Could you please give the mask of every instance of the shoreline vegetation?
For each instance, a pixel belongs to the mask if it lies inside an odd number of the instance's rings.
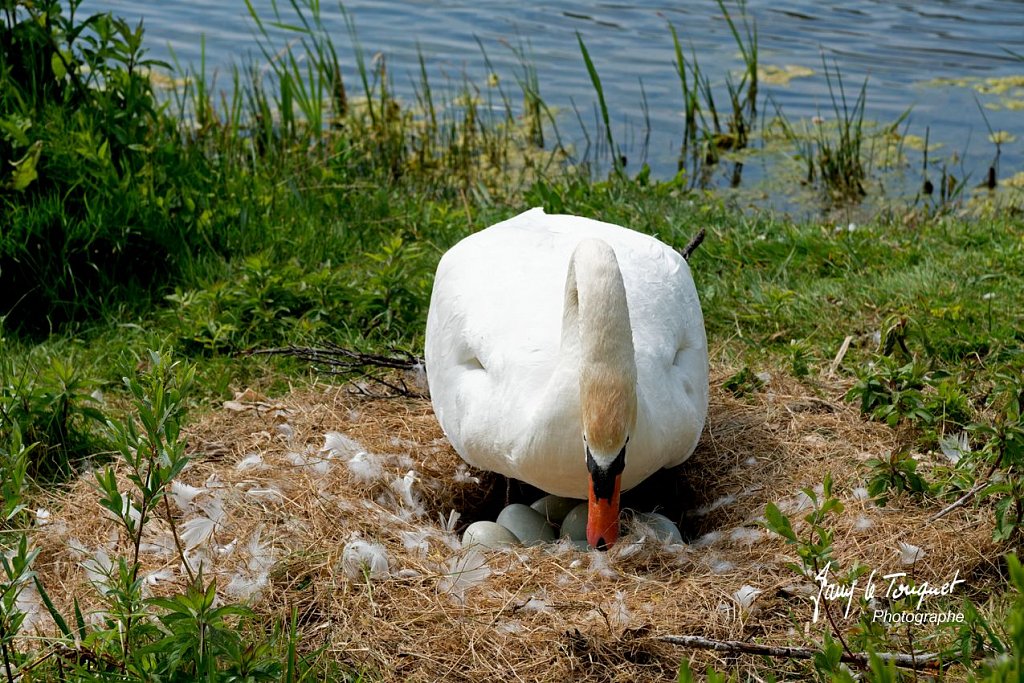
[[[916,662],[888,654],[927,652],[928,674],[944,680],[1015,680],[1024,665],[1024,575],[1014,553],[1024,533],[1024,224],[1016,180],[989,175],[974,193],[951,161],[930,159],[927,133],[914,172],[902,119],[882,126],[864,120],[869,84],[844,84],[839,64],[822,63],[832,109],[828,122],[788,121],[771,99],[753,25],[740,5],[715,0],[741,55],[739,68],[724,84],[712,83],[680,30],[668,25],[681,92],[680,173],[665,180],[629,166],[614,132],[615,113],[583,36],[575,36],[595,94],[598,130],[588,132],[582,152],[568,144],[558,126],[582,112],[553,112],[523,46],[514,82],[431,84],[421,55],[413,102],[394,95],[394,68],[382,55],[367,59],[348,16],[356,78],[348,81],[314,0],[295,0],[262,17],[248,4],[262,61],[236,65],[216,83],[195,69],[148,59],[143,29],[78,2],[12,1],[0,6],[0,630],[0,680],[388,680],[389,671],[359,669],[322,648],[306,648],[310,615],[236,602],[187,558],[190,529],[178,528],[170,501],[189,462],[188,425],[248,388],[272,396],[317,383],[310,367],[296,359],[250,352],[289,345],[337,346],[367,354],[419,355],[433,272],[441,253],[464,236],[532,205],[627,225],[681,249],[703,228],[708,237],[691,262],[712,346],[712,366],[730,370],[714,389],[738,404],[767,400],[773,377],[784,377],[825,406],[837,395],[859,410],[858,420],[881,424],[892,445],[844,473],[873,505],[915,512],[941,507],[929,524],[970,509],[998,549],[962,595],[934,598],[928,609],[963,616],[919,634],[860,621],[840,624],[826,606],[817,649],[803,650],[791,674],[830,681],[852,680],[851,665],[873,680],[909,680]],[[79,478],[90,478],[97,499],[125,540],[118,556],[85,561],[103,610],[91,613],[63,602],[35,570],[37,531]],[[825,470],[797,512],[766,503],[759,523],[790,553],[793,580],[810,579],[831,565],[835,581],[848,584],[873,568],[837,561],[833,533],[846,511]],[[750,148],[784,156],[798,183],[822,204],[822,220],[797,221],[765,211],[742,210],[708,186],[708,174],[731,166],[737,179]],[[153,595],[139,561],[151,526],[166,527],[186,574],[171,591]],[[885,170],[920,174],[918,194],[865,220],[850,221],[848,209],[871,199]],[[707,670],[709,680],[769,680],[771,661],[721,657]],[[691,681],[690,654],[678,651],[678,680]],[[909,602],[886,604],[887,614],[910,613]],[[1006,136],[990,131],[997,158]],[[54,628],[37,633],[43,614]]]

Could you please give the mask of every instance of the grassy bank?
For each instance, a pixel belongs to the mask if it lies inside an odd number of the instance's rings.
[[[151,597],[138,557],[146,529],[158,522],[175,528],[167,493],[193,455],[181,428],[248,387],[274,397],[309,382],[310,369],[294,360],[243,356],[249,350],[292,344],[336,344],[371,352],[399,349],[419,355],[434,267],[443,252],[460,238],[532,205],[626,225],[681,248],[701,228],[709,235],[691,261],[711,342],[713,367],[732,369],[722,387],[738,400],[756,403],[771,375],[785,375],[822,396],[839,384],[867,419],[894,429],[894,448],[866,462],[856,476],[879,502],[941,506],[958,500],[983,512],[1002,555],[1017,547],[1024,524],[1024,417],[1024,283],[1024,223],[1013,211],[963,218],[945,201],[878,216],[868,223],[804,222],[737,211],[686,176],[660,181],[613,163],[607,178],[573,162],[527,61],[514,89],[467,83],[442,89],[430,83],[421,64],[416,103],[397,100],[386,61],[358,58],[355,83],[344,81],[334,46],[313,10],[254,19],[266,63],[236,66],[227,85],[147,59],[143,31],[113,16],[87,16],[76,3],[45,2],[4,8],[0,46],[0,214],[0,472],[2,476],[0,641],[3,645],[1,679],[268,680],[388,678],[387,671],[362,671],[306,646],[300,614],[277,620],[226,599],[215,583],[190,569],[170,597]],[[126,551],[100,567],[103,612],[58,609],[33,573],[33,535],[46,518],[36,512],[89,469],[102,506],[121,529]],[[1024,654],[1024,583],[1014,561],[993,560],[999,570],[980,587],[996,597],[963,607],[969,618],[944,654],[952,679],[1012,680]],[[758,96],[756,30],[729,21],[746,63],[741,81],[726,88],[733,114],[718,116],[707,77],[675,38],[686,109],[685,156],[705,160],[747,139]],[[813,540],[797,537],[782,512],[766,510],[765,525],[791,544],[797,577],[831,560],[830,525],[842,512],[825,489],[807,520]],[[799,671],[822,680],[847,680],[838,642],[856,630],[861,649],[891,648],[886,635],[860,625],[827,631],[819,656]],[[860,157],[860,99],[844,134],[818,143],[835,161],[837,144]],[[31,593],[55,627],[37,639],[26,618]],[[297,39],[282,53],[270,42],[273,23],[298,23]],[[862,172],[819,163],[808,173],[848,179]],[[953,452],[945,467],[918,467],[922,458]],[[891,681],[902,677],[874,660],[871,677]],[[607,147],[615,150],[608,107],[601,97]],[[581,55],[600,95],[600,81],[581,38]]]

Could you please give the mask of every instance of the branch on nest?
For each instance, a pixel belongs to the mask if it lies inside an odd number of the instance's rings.
[[[680,252],[684,259],[688,261],[693,252],[700,246],[704,239],[706,234],[706,230],[702,228]]]
[[[683,636],[668,635],[658,637],[657,640],[688,648],[712,650],[721,652],[753,654],[757,655],[791,659],[813,659],[817,651],[813,649],[789,646],[773,646],[741,641],[726,641],[710,639],[699,636]],[[892,662],[898,667],[918,669],[939,669],[943,664],[934,653],[905,654],[901,653],[876,653],[877,657],[886,662]],[[867,666],[870,660],[869,653],[844,653],[840,656],[842,662]]]
[[[1003,456],[1002,452],[1000,455],[993,463],[981,481],[977,483],[969,490],[958,499],[937,513],[928,518],[927,522],[933,522],[940,519],[956,509],[963,506],[985,487],[1001,463]]]
[[[415,372],[423,368],[424,360],[409,352],[394,349],[388,354],[374,354],[359,352],[329,343],[325,348],[318,348],[290,345],[286,347],[247,351],[245,355],[286,355],[311,363],[317,373],[345,376],[358,380],[363,379],[371,381],[385,388],[385,393],[374,393],[358,383],[354,383],[354,392],[372,398],[388,398],[399,397],[426,398],[425,394],[409,386],[400,375],[396,379],[382,377],[379,370],[389,370],[401,372]]]

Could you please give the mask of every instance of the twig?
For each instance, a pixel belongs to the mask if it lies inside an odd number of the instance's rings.
[[[701,636],[687,636],[668,635],[657,637],[657,640],[683,647],[733,653],[742,653],[792,659],[812,659],[818,653],[814,649],[790,646],[773,646],[741,641],[726,641],[705,638]],[[920,668],[939,669],[943,664],[935,653],[874,653],[882,661],[891,662],[900,667],[916,669]],[[858,664],[866,666],[870,660],[870,654],[865,652],[845,652],[840,655],[841,662]]]
[[[380,377],[363,373],[360,377],[362,379],[368,379],[376,382],[380,384],[394,392],[390,394],[384,393],[374,393],[358,383],[353,383],[351,393],[357,394],[371,399],[392,398],[398,396],[402,396],[414,398],[426,398],[426,396],[409,388],[405,381],[400,378],[397,384],[388,381]]]
[[[14,679],[10,662],[11,662],[7,647],[7,638],[6,629],[3,628],[3,622],[0,622],[0,648],[2,648],[2,655],[7,677],[8,683],[14,683]]]
[[[842,646],[843,652],[843,656],[849,656],[853,657],[855,654],[847,643],[832,614],[829,605],[829,601],[826,600],[823,604],[826,617],[830,624],[833,632]],[[820,576],[821,574],[817,557],[813,557],[813,565],[815,576]],[[812,531],[814,526],[812,523]]]
[[[401,379],[397,383],[386,380],[370,371],[374,369],[396,370],[409,372],[424,366],[424,360],[407,351],[393,350],[388,354],[374,354],[359,352],[329,343],[324,348],[304,347],[290,345],[286,347],[250,350],[243,355],[288,355],[313,364],[316,371],[321,373],[345,376],[355,375],[361,379],[369,379],[395,392],[388,395],[375,395],[357,387],[357,392],[376,398],[386,398],[400,396],[425,399],[425,395],[411,388]]]
[[[829,377],[833,377],[845,356],[853,339],[852,335],[845,336],[845,338],[830,366],[828,373]]]
[[[988,477],[975,485],[958,499],[937,513],[928,518],[927,522],[933,522],[938,520],[967,503],[970,499],[988,483]]]
[[[680,252],[684,259],[688,261],[693,252],[700,246],[704,239],[706,234],[706,230],[702,228]]]
[[[412,370],[418,365],[422,365],[424,361],[407,351],[394,350],[388,355],[363,353],[328,343],[324,348],[304,347],[292,345],[285,347],[246,351],[244,355],[289,355],[312,362],[322,363],[338,370],[333,372],[340,372],[363,369],[368,366],[402,370]]]
[[[190,582],[195,583],[195,576],[192,570],[181,543],[169,504],[167,495],[162,496],[165,507],[165,511],[166,519],[171,529],[174,542],[189,578]]]
[[[62,642],[56,642],[52,648],[28,664],[21,667],[18,673],[23,676],[55,656],[62,660],[66,659],[77,663],[84,660],[92,664],[104,664],[112,670],[119,667],[118,662],[109,655],[96,653],[88,649],[83,644],[77,644],[73,648]]]
[[[975,485],[958,499],[937,513],[928,518],[928,523],[936,521],[965,504],[986,485],[1002,461],[1003,455],[1000,451],[1000,455],[991,466],[986,474],[980,482]]]

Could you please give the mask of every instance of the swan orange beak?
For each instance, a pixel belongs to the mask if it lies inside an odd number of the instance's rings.
[[[587,538],[590,546],[602,551],[607,550],[617,541],[619,530],[618,519],[620,507],[621,474],[615,474],[613,489],[609,497],[599,497],[595,490],[595,481],[591,478],[589,489],[588,517],[587,526]]]

